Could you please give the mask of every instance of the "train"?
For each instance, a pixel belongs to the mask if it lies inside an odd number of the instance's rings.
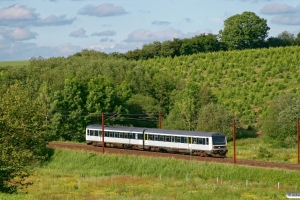
[[[164,152],[173,153],[182,153],[206,157],[212,156],[213,157],[225,157],[227,152],[227,139],[225,134],[216,132],[203,132],[195,131],[173,130],[151,128],[112,126],[104,125],[104,145],[107,147],[114,147],[138,150],[143,150]],[[102,124],[99,125],[88,125],[86,128],[86,145],[102,146]]]

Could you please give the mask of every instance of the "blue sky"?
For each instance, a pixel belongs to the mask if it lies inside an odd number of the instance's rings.
[[[84,49],[92,49],[108,53],[113,52],[124,52],[142,47],[143,44],[158,41],[173,40],[173,38],[189,38],[202,33],[210,33],[217,34],[223,27],[223,23],[228,17],[248,11],[254,12],[260,17],[266,19],[270,28],[269,36],[276,36],[285,30],[296,35],[300,30],[300,0],[294,0],[171,0],[74,0],[0,0],[0,61],[13,60],[27,60],[33,57],[41,57],[45,58],[71,55]]]

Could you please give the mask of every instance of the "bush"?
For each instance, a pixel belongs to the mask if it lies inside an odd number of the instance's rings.
[[[267,150],[267,149],[263,147],[259,147],[258,158],[270,158],[274,155],[272,153]]]

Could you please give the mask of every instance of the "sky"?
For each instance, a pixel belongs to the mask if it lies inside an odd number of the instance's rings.
[[[66,57],[84,49],[94,50],[107,53],[116,52],[124,53],[130,50],[139,49],[145,44],[160,41],[173,40],[173,38],[188,38],[205,33],[218,34],[224,27],[224,20],[234,15],[248,11],[253,12],[261,18],[266,19],[269,27],[269,37],[275,37],[284,31],[288,31],[296,36],[300,30],[300,0],[294,0],[105,0],[0,0],[0,61],[25,60],[41,57],[45,58],[58,57]]]

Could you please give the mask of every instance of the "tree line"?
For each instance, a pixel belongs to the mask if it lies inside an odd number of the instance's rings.
[[[300,46],[300,31],[297,36],[285,30],[276,37],[268,37],[268,31],[271,29],[267,26],[267,22],[264,18],[259,18],[254,12],[244,12],[244,13],[235,15],[230,17],[224,21],[224,29],[219,31],[219,34],[202,34],[189,38],[180,39],[176,38],[162,42],[156,41],[148,44],[144,44],[141,49],[130,50],[123,54],[121,53],[111,53],[111,55],[119,56],[129,59],[137,60],[144,59],[149,59],[157,57],[171,57],[196,54],[198,53],[209,52],[236,50],[277,47],[294,46]]]

